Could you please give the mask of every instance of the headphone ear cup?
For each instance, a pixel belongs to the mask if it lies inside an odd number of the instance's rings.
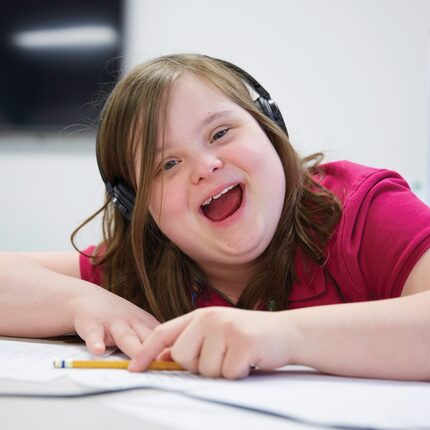
[[[288,134],[285,123],[283,119],[282,115],[276,103],[271,99],[267,99],[261,96],[254,101],[257,108],[267,117],[273,121],[284,130],[288,137]]]
[[[131,221],[132,214],[134,205],[135,197],[134,193],[125,183],[119,182],[118,184],[114,185],[111,194],[112,202],[114,205],[122,214],[127,220]]]
[[[121,196],[123,201],[127,204],[127,206],[131,209],[133,208],[135,199],[135,195],[133,191],[123,182],[118,182],[118,183],[116,187]]]
[[[274,116],[270,105],[265,98],[261,97],[258,97],[254,102],[257,108],[267,117],[272,120],[276,122],[276,120]]]

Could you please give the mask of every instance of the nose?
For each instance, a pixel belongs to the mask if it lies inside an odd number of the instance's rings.
[[[202,180],[214,174],[215,171],[219,169],[223,166],[223,161],[214,154],[210,154],[201,155],[194,160],[193,163],[190,174],[190,180],[192,184],[198,184]]]

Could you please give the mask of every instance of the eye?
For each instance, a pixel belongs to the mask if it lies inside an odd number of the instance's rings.
[[[214,134],[211,140],[211,144],[212,143],[217,140],[221,138],[227,134],[229,130],[229,128],[225,128],[227,129],[223,129]]]
[[[167,162],[162,166],[163,170],[169,170],[176,166],[179,162],[176,160],[170,160]]]

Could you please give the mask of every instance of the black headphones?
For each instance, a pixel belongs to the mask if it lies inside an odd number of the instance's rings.
[[[254,102],[257,108],[267,117],[275,122],[285,133],[288,137],[288,132],[282,115],[276,103],[271,97],[268,91],[263,87],[250,75],[242,69],[235,65],[227,61],[207,56],[204,56],[210,59],[220,63],[227,68],[237,73],[259,96]],[[113,184],[106,178],[102,170],[99,151],[97,143],[96,152],[97,162],[102,179],[105,184],[106,190],[111,199],[113,204],[128,221],[131,221],[135,198],[135,194],[126,183],[120,182]]]

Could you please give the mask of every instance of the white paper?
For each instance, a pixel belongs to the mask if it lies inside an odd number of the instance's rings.
[[[108,371],[101,369],[96,372],[89,370],[70,373],[70,377],[78,384],[101,388],[145,387],[159,388],[184,392],[200,398],[222,401],[293,417],[309,424],[355,426],[396,429],[415,428],[430,428],[430,383],[348,378],[319,374],[309,369],[290,366],[281,371],[273,372],[256,372],[244,380],[234,381],[205,378],[185,372],[151,372],[135,374],[124,371]]]
[[[132,415],[136,416],[172,429],[183,430],[209,430],[232,429],[261,430],[310,430],[309,426],[300,425],[278,418],[234,408],[228,408],[224,406],[188,398],[177,394],[162,392],[151,392],[150,396],[146,393],[137,391],[128,397],[127,401],[121,402],[108,396],[101,399],[103,404],[108,407]]]
[[[18,339],[10,340],[3,338],[0,341],[0,379],[16,380],[34,382],[47,382],[61,376],[65,373],[63,369],[54,369],[53,362],[56,359],[93,359],[94,357],[89,353],[84,344],[66,344],[58,342],[35,341],[21,340]],[[109,349],[103,357],[110,355],[115,350]]]
[[[430,428],[430,383],[349,378],[319,374],[311,369],[294,366],[288,366],[281,371],[269,372],[256,372],[243,380],[233,381],[201,377],[187,372],[165,371],[155,371],[136,374],[121,369],[54,369],[52,363],[53,359],[87,359],[91,356],[86,350],[84,345],[72,345],[37,343],[0,340],[0,378],[34,381],[47,381],[66,374],[71,381],[88,390],[107,389],[118,389],[130,387],[143,387],[170,390],[205,399],[210,399],[267,411],[300,419],[309,424],[332,425],[398,429],[403,428]],[[116,354],[109,358],[118,358]]]

